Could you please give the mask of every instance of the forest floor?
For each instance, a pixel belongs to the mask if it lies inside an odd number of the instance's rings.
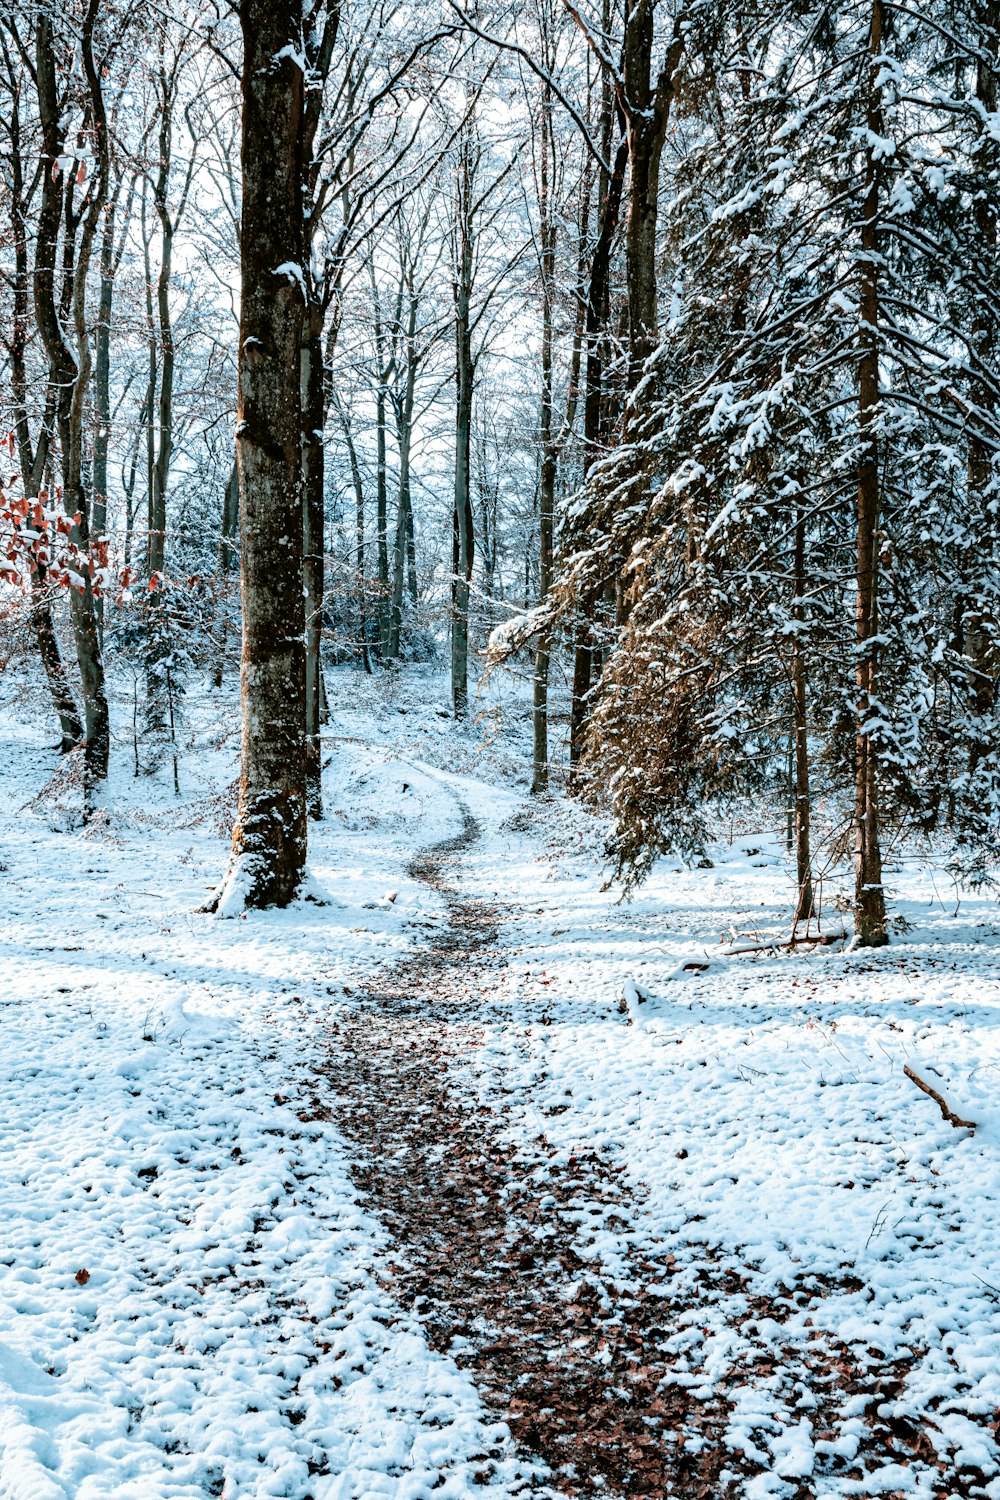
[[[496,686],[475,727],[454,728],[441,681],[414,673],[392,683],[333,673],[323,818],[311,831],[312,899],[282,912],[224,921],[197,912],[224,871],[239,736],[233,696],[191,692],[179,759],[135,775],[131,693],[121,686],[107,815],[81,831],[74,768],[54,755],[40,693],[3,687],[0,760],[0,1496],[5,1500],[201,1497],[656,1496],[749,1500],[842,1496],[1000,1497],[1000,914],[995,899],[955,891],[926,850],[895,857],[891,870],[896,931],[887,951],[726,952],[785,931],[792,881],[782,844],[762,811],[721,832],[708,866],[688,871],[665,860],[631,904],[605,888],[600,822],[561,798],[526,797],[524,700]],[[954,1129],[902,1069],[927,1079],[976,1130]]]

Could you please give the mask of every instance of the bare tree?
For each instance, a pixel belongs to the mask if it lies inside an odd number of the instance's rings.
[[[857,941],[863,946],[879,946],[888,941],[879,834],[878,762],[871,721],[877,719],[878,597],[878,530],[880,506],[879,439],[880,376],[879,372],[880,326],[879,258],[880,252],[880,138],[883,133],[880,78],[883,35],[883,0],[871,0],[867,101],[868,144],[865,155],[865,190],[859,263],[861,338],[862,347],[858,378],[858,414],[861,457],[858,470],[857,501],[856,637],[857,643],[855,777],[855,910]]]
[[[83,117],[97,166],[79,204],[74,191],[86,169],[84,160],[67,150],[68,102],[58,89],[58,59],[63,53],[49,15],[40,11],[35,20],[35,71],[42,136],[42,178],[33,281],[35,316],[48,358],[60,450],[64,506],[71,523],[69,538],[84,559],[89,558],[89,507],[83,477],[85,399],[92,368],[86,301],[91,254],[109,186],[109,145],[101,72],[94,52],[100,0],[88,0],[80,28],[79,45],[84,82]],[[110,741],[104,669],[91,575],[87,566],[70,592],[70,608],[83,693],[85,730],[84,773],[85,816],[94,812],[97,785],[107,777]],[[57,290],[56,267],[62,226],[62,288]]]
[[[242,76],[243,122],[241,155],[243,176],[241,244],[242,297],[240,327],[237,459],[239,465],[243,628],[241,695],[243,724],[239,814],[233,836],[233,863],[216,903],[221,911],[286,904],[295,896],[303,876],[307,852],[302,490],[301,457],[302,409],[300,370],[305,311],[303,183],[304,91],[301,0],[245,0],[240,10],[244,49]]]
[[[5,343],[10,369],[12,419],[24,496],[37,504],[52,446],[57,393],[49,386],[32,436],[28,364],[30,312],[29,218],[40,180],[38,173],[25,174],[25,147],[21,79],[6,36],[0,32],[8,105],[1,118],[7,134],[11,223],[14,256],[11,318]],[[35,557],[31,566],[32,621],[39,651],[60,728],[62,753],[71,750],[83,737],[83,727],[66,672],[56,632],[46,566]]]

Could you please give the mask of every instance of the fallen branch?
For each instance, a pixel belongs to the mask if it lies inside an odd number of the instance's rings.
[[[777,939],[764,943],[724,949],[721,956],[726,957],[788,949],[804,944],[827,946],[848,938],[846,931],[827,934],[801,935],[784,940]]]
[[[915,1073],[908,1065],[904,1065],[904,1073],[919,1089],[933,1099],[939,1107],[943,1118],[955,1128],[965,1128],[973,1132],[976,1128],[976,1123],[961,1118],[951,1110],[944,1099],[938,1092]]]

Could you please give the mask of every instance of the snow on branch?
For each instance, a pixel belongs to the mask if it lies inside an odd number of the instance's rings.
[[[510,619],[494,628],[487,641],[486,657],[489,665],[499,665],[524,647],[537,636],[552,625],[553,613],[552,604],[542,604]]]

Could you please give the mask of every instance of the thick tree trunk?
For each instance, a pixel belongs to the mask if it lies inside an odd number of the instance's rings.
[[[237,440],[241,509],[241,593],[243,613],[241,692],[243,729],[239,813],[233,837],[233,862],[218,902],[221,911],[286,904],[295,896],[304,874],[307,844],[303,555],[300,373],[305,300],[303,267],[303,73],[298,59],[302,42],[302,0],[243,0],[241,18],[244,46],[243,75],[241,271],[242,275]]]
[[[307,797],[309,816],[318,819],[322,817],[321,761],[322,669],[321,650],[323,615],[325,542],[325,474],[323,437],[325,414],[323,358],[323,306],[313,301],[307,310],[301,369],[303,516],[303,576],[306,616],[306,733]]]
[[[879,453],[879,281],[878,277],[880,192],[879,169],[874,143],[867,149],[860,266],[861,359],[859,373],[859,433],[862,447],[857,493],[856,643],[855,850],[855,937],[860,946],[881,946],[888,942],[879,835],[878,775],[877,751],[870,724],[877,717],[878,557],[878,530],[880,506]],[[882,0],[872,0],[867,118],[869,137],[876,142],[884,133],[875,60],[882,51]]]

